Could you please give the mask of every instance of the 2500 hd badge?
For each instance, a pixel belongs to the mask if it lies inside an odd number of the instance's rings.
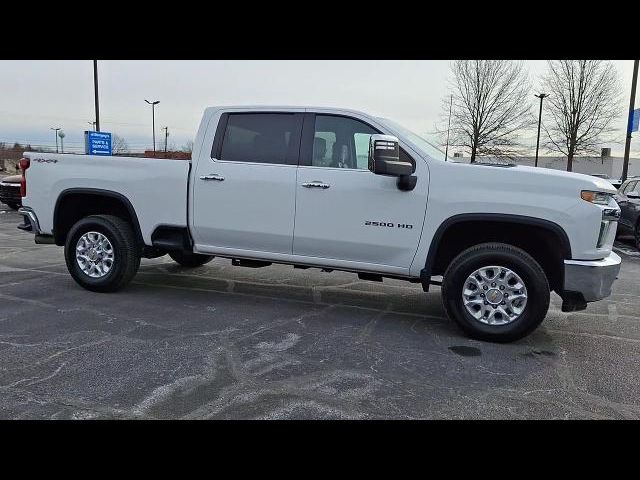
[[[395,224],[392,222],[387,222],[369,221],[365,221],[365,225],[368,226],[390,227],[393,228],[395,227],[400,228],[412,229],[413,225],[409,224],[405,224],[401,223]]]

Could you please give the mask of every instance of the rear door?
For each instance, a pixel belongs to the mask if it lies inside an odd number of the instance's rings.
[[[429,176],[426,166],[420,158],[417,167],[418,183],[413,191],[402,191],[397,188],[397,178],[372,174],[367,167],[369,140],[372,133],[383,133],[361,119],[342,115],[308,113],[305,120],[297,185],[296,212],[293,254],[301,256],[355,263],[367,270],[402,273],[409,269],[417,248],[426,210]],[[416,164],[404,149],[400,153]]]
[[[296,177],[303,114],[292,112],[255,112],[224,112],[219,121],[210,158],[201,159],[196,166],[193,195],[193,235],[196,245],[196,251],[214,253],[264,252],[269,253],[291,254],[294,224]]]

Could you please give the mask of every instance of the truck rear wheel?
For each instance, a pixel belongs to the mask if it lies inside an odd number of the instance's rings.
[[[462,252],[452,261],[444,275],[442,287],[443,304],[447,313],[467,335],[477,339],[496,342],[510,342],[526,336],[538,326],[546,316],[550,299],[550,289],[546,275],[538,263],[522,249],[504,243],[485,243],[470,248]]]
[[[193,253],[189,252],[179,252],[170,252],[169,255],[175,262],[186,268],[193,268],[204,265],[212,260],[215,257],[211,255],[206,255]]]
[[[65,258],[68,270],[76,282],[87,290],[99,292],[112,292],[120,289],[127,285],[135,275],[140,265],[140,257],[134,232],[130,224],[116,216],[108,215],[96,215],[86,217],[80,220],[72,227],[67,236],[65,244]]]

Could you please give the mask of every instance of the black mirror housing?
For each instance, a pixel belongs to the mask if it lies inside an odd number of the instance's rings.
[[[378,175],[394,176],[399,177],[413,174],[413,165],[409,162],[400,161],[399,138],[389,135],[375,134],[370,136],[368,163],[368,167],[371,172]]]

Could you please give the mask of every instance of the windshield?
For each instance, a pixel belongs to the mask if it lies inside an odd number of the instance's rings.
[[[438,160],[445,160],[445,153],[425,139],[407,129],[395,122],[385,118],[380,118],[381,121],[397,131],[418,147],[429,156]]]

